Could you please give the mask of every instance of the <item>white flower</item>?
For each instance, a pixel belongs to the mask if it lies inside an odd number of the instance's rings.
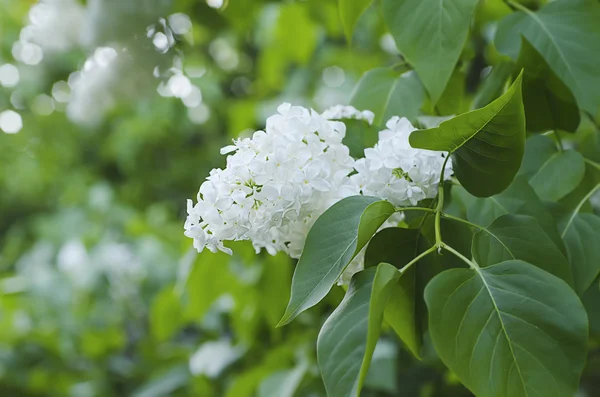
[[[435,197],[440,176],[446,153],[412,148],[409,142],[409,135],[416,130],[408,120],[404,118],[394,117],[385,124],[387,128],[379,133],[379,140],[375,147],[365,149],[365,158],[356,161],[355,166],[357,173],[351,176],[352,182],[362,194],[386,199],[396,206],[404,206],[415,205],[423,199]],[[449,160],[446,166],[445,178],[451,178],[451,164]]]
[[[359,193],[350,183],[349,175],[353,169],[354,162],[342,141],[345,133],[345,124],[327,120],[317,113],[309,109],[283,104],[278,109],[278,114],[267,118],[265,131],[257,131],[249,138],[235,140],[233,145],[225,146],[220,152],[228,155],[226,169],[215,169],[201,186],[197,203],[188,202],[188,217],[185,224],[185,235],[194,239],[194,247],[199,251],[205,249],[231,252],[222,243],[229,240],[251,240],[256,250],[266,249],[271,255],[281,250],[296,258],[300,256],[308,231],[319,216],[334,203],[346,196]]]
[[[258,253],[263,248],[272,254],[282,251],[294,258],[300,258],[308,232],[318,217],[334,204],[345,197],[361,194],[382,198],[397,206],[415,205],[422,199],[435,197],[442,167],[445,159],[443,153],[411,148],[409,141],[410,133],[416,129],[407,120],[395,117],[388,121],[386,130],[381,131],[378,144],[365,150],[365,157],[356,161],[350,156],[348,148],[342,143],[346,130],[344,122],[328,120],[328,117],[373,119],[369,114],[349,107],[336,107],[322,115],[312,110],[285,103],[278,108],[278,113],[267,119],[265,131],[256,131],[251,138],[240,139],[221,149],[221,154],[228,154],[226,168],[213,170],[201,186],[196,204],[188,200],[188,216],[184,226],[186,235],[194,240],[194,247],[200,252],[205,248],[214,251],[232,252],[224,246],[224,241],[237,240],[250,240]],[[340,278],[339,283],[347,283],[353,274],[364,268],[364,252],[360,252]],[[382,227],[397,226],[403,215],[397,212]],[[450,177],[452,165],[448,164],[446,176]]]
[[[368,110],[360,111],[352,106],[336,105],[331,107],[322,113],[323,117],[329,120],[355,119],[360,120],[364,120],[371,124],[373,123],[374,117],[374,113]]]

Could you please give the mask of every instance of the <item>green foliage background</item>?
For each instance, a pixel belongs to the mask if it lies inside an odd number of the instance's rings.
[[[236,243],[233,257],[205,252],[197,256],[183,232],[186,199],[194,197],[200,184],[212,168],[225,165],[218,149],[243,132],[260,128],[279,103],[288,101],[321,109],[340,102],[375,111],[379,125],[393,115],[405,116],[425,127],[432,117],[450,116],[485,106],[499,96],[524,66],[524,99],[529,131],[560,129],[565,146],[579,149],[577,154],[559,152],[547,136],[529,140],[520,177],[539,195],[573,208],[598,180],[600,172],[591,164],[578,168],[566,157],[580,155],[600,163],[599,101],[600,72],[588,65],[600,63],[598,21],[600,4],[592,0],[524,1],[510,5],[500,0],[448,1],[458,13],[443,54],[434,59],[437,36],[421,44],[417,26],[415,38],[402,35],[402,27],[428,18],[427,1],[404,1],[405,10],[394,8],[394,1],[291,1],[231,0],[224,10],[214,10],[200,0],[113,1],[105,0],[95,30],[104,41],[121,40],[135,47],[134,32],[173,12],[185,12],[193,21],[193,39],[176,42],[186,66],[205,68],[204,76],[194,79],[211,114],[203,125],[192,124],[181,101],[156,94],[156,81],[133,87],[99,124],[90,128],[74,125],[60,109],[45,117],[33,111],[35,98],[80,67],[87,55],[81,48],[46,60],[39,66],[22,66],[19,87],[0,90],[0,110],[12,108],[11,97],[18,93],[25,128],[16,135],[0,134],[0,396],[204,396],[249,397],[326,396],[318,368],[315,345],[319,329],[345,295],[337,286],[322,302],[283,328],[276,328],[289,300],[294,263],[283,255],[255,254],[250,244]],[[420,362],[399,341],[389,323],[382,330],[362,396],[455,397],[472,396],[443,365],[426,337]],[[543,68],[537,53],[519,56],[519,48],[534,47],[544,38],[527,31],[521,7],[535,11],[544,7],[543,16],[559,28],[560,44],[569,49],[574,41],[590,49],[585,60],[577,53],[558,60],[562,73]],[[575,275],[574,284],[584,295],[591,327],[589,355],[581,387],[582,396],[600,396],[598,282],[588,289],[589,275]],[[0,63],[13,62],[11,50],[33,1],[0,0]],[[230,344],[235,358],[219,372],[199,374],[190,372],[190,359],[199,348],[216,341]],[[490,204],[456,189],[447,212],[489,225],[496,217],[480,220],[493,210],[474,210]],[[240,59],[233,69],[221,68],[210,47],[217,40],[226,40]],[[369,129],[348,137],[354,154],[377,139]],[[73,249],[86,248],[73,265],[79,273],[65,271],[65,254]],[[158,55],[141,51],[137,61],[150,72]],[[556,102],[560,109],[576,109],[562,118],[537,120],[535,114],[556,114]],[[567,236],[593,246],[598,243],[599,227],[591,226],[596,235]],[[540,168],[535,153],[549,153],[557,166]],[[583,218],[600,213],[597,199],[581,207]],[[569,24],[580,24],[593,33],[570,37]],[[560,8],[587,7],[584,19]],[[341,84],[327,75],[343,69]],[[387,23],[402,52],[401,56],[388,35]],[[566,16],[557,24],[556,14]]]

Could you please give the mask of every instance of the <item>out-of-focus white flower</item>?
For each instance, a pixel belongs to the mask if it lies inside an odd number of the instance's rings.
[[[358,111],[355,107],[351,106],[340,105],[336,105],[331,107],[322,113],[323,117],[329,120],[335,120],[352,119],[363,120],[372,125],[374,118],[374,113],[368,110]]]
[[[226,169],[214,169],[200,188],[197,205],[188,201],[188,216],[185,226],[185,234],[194,239],[194,245],[199,252],[206,248],[214,252],[218,250],[230,252],[222,243],[227,240],[251,240],[257,251],[263,248],[272,254],[282,250],[296,259],[300,255],[309,229],[319,216],[334,203],[357,192],[349,183],[348,174],[352,171],[354,162],[342,140],[345,134],[345,124],[327,120],[313,110],[284,104],[278,108],[279,113],[268,118],[265,131],[258,131],[250,138],[236,140],[233,144],[222,149],[221,154],[233,153],[227,158]]]
[[[0,67],[0,85],[6,87],[13,87],[17,85],[20,79],[20,74],[18,68],[11,64],[5,64]]]
[[[85,62],[83,70],[73,73],[69,79],[69,84],[71,89],[70,98],[67,108],[67,116],[76,123],[92,125],[98,123],[103,117],[114,105],[116,101],[113,90],[115,82],[118,81],[119,55],[116,49],[109,47],[100,47],[95,50],[93,55]]]
[[[243,348],[232,346],[230,340],[225,339],[217,341],[209,342],[204,343],[194,354],[189,361],[190,372],[195,376],[204,375],[210,378],[215,378],[228,366],[240,357],[245,352]]]
[[[218,9],[222,7],[223,7],[224,1],[225,0],[206,0],[207,4],[209,7]]]
[[[374,148],[365,149],[365,158],[358,160],[355,166],[357,173],[351,176],[352,181],[362,194],[381,198],[389,201],[396,206],[404,206],[415,205],[421,200],[435,197],[443,163],[447,154],[433,151],[411,148],[409,141],[409,135],[416,130],[408,120],[404,118],[394,117],[386,123],[387,129],[379,132],[379,140]],[[446,166],[445,178],[450,179],[452,163],[449,161]]]
[[[19,113],[11,110],[7,110],[0,113],[0,130],[1,130],[8,134],[13,134],[18,133],[22,129],[23,125],[22,119]]]
[[[28,48],[32,45],[36,46],[46,53],[58,53],[67,51],[76,46],[81,44],[81,34],[85,18],[85,7],[80,4],[75,0],[40,0],[38,3],[32,6],[29,12],[29,24],[21,30],[19,41],[15,44],[20,50],[16,51],[17,59],[29,64],[32,60],[27,55]]]

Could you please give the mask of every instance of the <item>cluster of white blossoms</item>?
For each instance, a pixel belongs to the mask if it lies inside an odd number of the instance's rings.
[[[357,160],[354,166],[357,172],[351,178],[353,184],[359,188],[361,194],[385,199],[397,206],[404,206],[415,205],[423,199],[435,197],[445,158],[440,152],[412,148],[409,142],[409,135],[416,130],[406,118],[392,117],[386,124],[387,128],[379,133],[379,139],[375,147],[365,149],[365,158]],[[449,161],[446,165],[445,177],[450,177],[452,165]]]
[[[422,199],[435,197],[444,159],[443,153],[411,148],[407,139],[415,128],[405,119],[394,118],[388,122],[386,130],[380,132],[379,143],[373,148],[364,150],[366,158],[355,160],[350,156],[348,148],[342,141],[346,133],[346,124],[333,119],[355,118],[372,121],[372,112],[360,112],[350,107],[335,107],[321,114],[305,108],[283,103],[278,109],[279,113],[268,118],[265,130],[255,132],[251,138],[240,139],[220,151],[228,155],[225,169],[213,169],[205,182],[201,185],[196,205],[188,199],[188,216],[184,226],[186,235],[194,240],[194,246],[200,253],[205,247],[214,253],[218,250],[231,253],[222,242],[233,240],[250,240],[258,253],[263,247],[271,254],[281,251],[296,259],[300,256],[308,233],[317,218],[336,202],[346,197],[361,194],[379,197],[399,206],[413,205]],[[360,255],[348,269],[353,273],[363,268]],[[384,227],[397,225],[402,215],[397,213]]]
[[[19,40],[13,45],[13,54],[17,60],[30,65],[38,64],[42,59],[45,53],[61,53],[81,44],[81,31],[84,24],[85,14],[85,7],[75,0],[40,0],[37,4],[33,5],[29,12],[29,24],[21,30]]]

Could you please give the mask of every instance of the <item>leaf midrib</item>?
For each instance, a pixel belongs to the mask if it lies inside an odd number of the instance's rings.
[[[481,269],[477,267],[473,269],[477,272],[483,284],[487,291],[491,301],[493,305],[493,309],[498,317],[500,325],[506,339],[515,367],[517,370],[526,397],[529,397],[528,389],[527,388],[513,347],[513,343],[510,337],[506,328],[501,314],[502,312],[499,308],[495,300],[494,296],[488,283]]]
[[[578,90],[580,89],[578,82],[575,77],[570,65],[567,60],[560,47],[554,38],[552,34],[544,24],[542,19],[532,11],[525,7],[523,7],[522,10],[523,12],[537,23],[546,34],[552,44],[556,49],[562,61],[567,68],[569,74]]]

